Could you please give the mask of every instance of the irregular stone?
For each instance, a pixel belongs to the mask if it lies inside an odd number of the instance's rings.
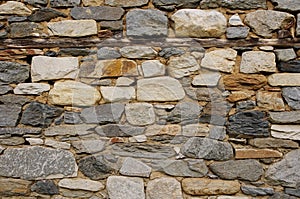
[[[100,89],[103,99],[107,102],[127,102],[133,99],[135,99],[135,88],[133,87],[101,87]]]
[[[212,171],[222,179],[226,179],[231,180],[236,179],[252,181],[256,181],[259,180],[262,175],[264,170],[262,166],[258,161],[254,160],[230,160],[225,162],[213,163],[209,166]]]
[[[147,137],[144,135],[136,135],[138,136],[129,137],[128,141],[129,139],[129,142],[136,142],[140,143],[145,142],[147,141]]]
[[[45,35],[43,25],[37,23],[31,22],[20,22],[16,23],[12,23],[10,26],[10,34],[12,38],[16,38],[33,37],[39,37]]]
[[[53,22],[49,22],[48,24],[49,34],[53,34],[54,36],[69,37],[79,37],[95,35],[97,34],[97,26],[96,21],[92,20],[63,20],[65,21]]]
[[[239,112],[229,117],[227,125],[227,130],[229,134],[235,135],[239,137],[246,136],[244,137],[252,136],[256,136],[254,137],[260,136],[265,137],[269,136],[269,123],[267,120],[266,115],[264,112],[258,111],[247,111],[245,112]]]
[[[25,143],[25,139],[21,137],[11,137],[7,138],[1,138],[0,141],[0,145],[4,145],[13,146],[21,145]]]
[[[282,153],[279,152],[275,150],[267,149],[236,149],[235,152],[235,158],[238,159],[255,159],[272,158],[279,158],[283,156]]]
[[[65,80],[67,81],[60,82],[56,82],[54,85],[53,89],[50,90],[48,98],[48,101],[50,104],[66,106],[68,105],[75,106],[91,106],[97,103],[101,98],[99,91],[95,88],[91,86],[84,84],[83,83],[70,80]]]
[[[61,142],[51,139],[45,139],[45,145],[48,146],[59,149],[70,149],[71,144],[70,144],[66,142]]]
[[[11,86],[7,85],[5,85],[1,86],[1,81],[0,83],[0,95],[6,94],[13,90],[13,88]]]
[[[76,21],[80,19],[93,19],[97,21],[107,20],[109,21],[120,20],[123,15],[125,11],[121,8],[120,7],[100,6],[96,6],[94,7],[76,7],[72,8],[70,13],[72,17],[72,18],[76,19]]]
[[[179,102],[175,107],[170,113],[170,114],[167,119],[168,122],[175,123],[187,124],[194,123],[198,123],[198,119],[202,109],[203,109],[198,103],[194,102]]]
[[[64,115],[64,123],[67,124],[79,124],[83,123],[80,117],[80,113],[74,112],[65,112]]]
[[[105,0],[105,4],[115,7],[117,6],[126,7],[137,7],[142,6],[148,4],[149,0],[134,0],[130,1],[124,0]]]
[[[6,95],[4,95],[0,96],[0,103],[6,105],[17,105],[21,106],[31,101],[27,98],[28,97],[18,95],[10,94]]]
[[[27,142],[31,145],[33,146],[36,145],[43,145],[44,143],[43,139],[39,138],[25,138],[26,142]]]
[[[297,198],[286,194],[277,192],[278,193],[275,193],[271,196],[267,199],[297,199]]]
[[[154,144],[150,144],[132,143],[128,144],[126,143],[124,144],[116,144],[112,146],[112,153],[116,155],[128,157],[138,158],[157,159],[164,159],[168,158],[173,157],[175,156],[175,152],[173,148],[173,147]]]
[[[253,91],[246,90],[242,90],[240,91],[232,91],[230,95],[226,98],[228,101],[233,103],[234,102],[235,102],[248,99],[255,95],[255,92]]]
[[[290,140],[279,139],[269,138],[256,138],[249,141],[249,144],[258,148],[298,148],[298,143]]]
[[[13,1],[7,1],[0,5],[0,14],[3,15],[12,15],[27,16],[31,14],[31,10],[22,3],[21,2]]]
[[[96,63],[96,66],[93,62],[93,64],[81,65],[80,69],[80,73],[79,76],[81,77],[94,78],[109,77],[130,76],[136,76],[138,75],[137,66],[136,62],[135,62],[131,60],[121,60],[117,59],[119,60],[101,60]]]
[[[31,183],[32,182],[19,179],[0,179],[0,195],[4,197],[5,196],[17,196],[15,195],[24,196],[29,195],[29,188]]]
[[[145,199],[144,187],[144,183],[142,179],[140,178],[135,178],[119,176],[109,176],[107,180],[106,186],[107,188],[108,194],[110,199],[121,199],[119,198],[126,199]]]
[[[159,178],[149,181],[149,183],[147,185],[146,191],[146,195],[148,199],[167,199],[165,198],[172,199],[183,199],[182,191],[181,189],[181,185],[176,179],[167,177],[161,177],[163,178]]]
[[[129,86],[131,85],[136,81],[130,78],[124,77],[119,77],[116,82],[116,86]]]
[[[6,177],[10,177],[26,179],[30,180],[44,178],[48,178],[50,179],[77,176],[77,167],[75,159],[72,153],[68,151],[56,149],[51,149],[43,147],[31,147],[29,148],[14,148],[6,149],[0,157],[0,175]]]
[[[233,67],[234,67],[237,55],[237,51],[234,50],[230,48],[226,48],[228,49],[219,49],[215,50],[205,53],[205,55],[201,62],[201,67],[206,68],[213,70],[229,73],[232,73],[233,71]]]
[[[166,59],[171,58],[169,57],[182,55],[186,52],[182,49],[173,47],[166,47],[168,48],[164,48],[159,52],[159,56],[164,57]]]
[[[161,76],[165,75],[165,68],[164,64],[163,64],[158,60],[150,60],[142,63],[141,67],[143,72],[144,77],[152,77]]]
[[[14,94],[19,94],[40,95],[42,93],[50,90],[50,85],[45,83],[21,83],[17,85],[14,90]]]
[[[150,37],[154,38],[161,37],[166,37],[168,33],[168,19],[164,12],[158,11],[160,10],[148,9],[145,10],[141,9],[135,9],[129,11],[126,16],[126,33],[128,37],[142,37],[146,38]],[[151,23],[148,22],[151,21]]]
[[[85,153],[92,154],[103,151],[105,148],[105,141],[101,140],[82,140],[78,141],[74,141],[73,140],[72,145],[75,149],[76,153]]]
[[[267,38],[271,38],[273,32],[279,29],[288,29],[295,21],[295,19],[293,15],[283,12],[276,11],[270,10],[259,10],[246,14],[245,20],[244,20],[246,24],[250,26],[253,30],[254,32],[260,36]],[[260,20],[263,19],[265,20]]]
[[[64,109],[52,106],[51,106],[37,102],[31,102],[27,108],[23,112],[22,117],[20,122],[23,124],[28,125],[39,127],[46,127],[50,125],[56,117],[60,116],[62,114],[63,110]]]
[[[65,136],[69,135],[70,136],[74,136],[78,135],[81,136],[93,133],[95,131],[93,131],[96,126],[94,125],[89,125],[84,124],[80,125],[66,125],[56,126],[52,126],[48,128],[44,131],[44,135],[47,136]]]
[[[143,126],[147,125],[152,124],[155,122],[155,115],[154,110],[152,104],[146,103],[133,103],[131,104],[127,104],[125,107],[125,112],[127,120],[130,124],[139,126]]]
[[[226,90],[231,90],[235,91],[244,90],[257,90],[261,88],[265,85],[267,84],[267,80],[265,76],[261,75],[237,74],[230,74],[232,75],[227,75],[223,76],[223,82]]]
[[[60,187],[75,190],[84,190],[91,191],[95,192],[104,189],[104,185],[101,182],[89,180],[87,179],[82,179],[76,178],[78,179],[64,179],[60,180],[58,184],[59,186]]]
[[[78,165],[80,171],[86,176],[93,180],[105,179],[106,178],[116,172],[117,172],[118,168],[117,167],[118,159],[111,155],[95,155],[91,156],[88,156],[83,158],[79,160]]]
[[[300,75],[297,73],[280,73],[276,74],[273,74],[268,77],[268,83],[272,86],[300,86]],[[286,88],[287,90],[290,89],[298,89],[296,88]]]
[[[36,56],[32,58],[31,71],[31,78],[33,82],[36,82],[41,80],[45,80],[66,79],[74,79],[77,77],[78,73],[79,66],[78,59],[77,57],[58,57],[60,58],[54,57],[40,56]]]
[[[187,179],[183,179],[182,184],[183,189],[187,194],[194,195],[213,195],[230,194],[234,194],[240,191],[240,183],[237,181],[214,180],[210,179],[200,178],[185,178]]]
[[[195,76],[193,79],[192,84],[195,86],[217,86],[218,83],[221,76],[218,72],[211,72],[205,71],[207,72],[201,72],[200,75]]]
[[[72,190],[68,189],[60,188],[60,195],[62,196],[59,196],[64,198],[62,199],[71,198],[91,198],[93,196],[93,192],[82,190]]]
[[[103,47],[101,48],[97,51],[97,55],[98,59],[102,60],[103,58],[103,60],[108,59],[116,59],[121,57],[121,54],[114,48],[107,47]]]
[[[267,8],[266,2],[263,0],[235,0],[231,1],[213,0],[205,0],[201,1],[200,5],[202,9],[213,8],[223,7],[231,9],[240,9],[244,10],[262,8]]]
[[[181,126],[179,125],[175,125],[169,124],[171,125],[155,125],[147,126],[146,130],[145,131],[145,135],[148,136],[165,135],[174,135],[172,136],[180,135],[181,133]]]
[[[151,173],[151,167],[150,167],[144,163],[133,158],[128,157],[128,158],[125,159],[121,168],[119,172],[120,172],[120,174],[128,176],[145,177],[149,177]]]
[[[241,189],[244,194],[255,196],[259,196],[272,195],[274,194],[274,189],[272,188],[265,188],[257,187],[249,185],[243,185],[242,184]]]
[[[300,190],[299,189],[285,188],[285,193],[287,193],[287,194],[295,196],[300,197]]]
[[[300,72],[300,60],[290,60],[292,61],[284,62],[279,62],[278,67],[278,69],[282,72],[290,72],[294,73],[292,72],[296,73]]]
[[[276,49],[275,52],[276,55],[278,60],[281,61],[288,61],[296,58],[297,56],[293,48],[288,48],[290,49]]]
[[[226,129],[225,127],[217,126],[210,126],[210,129],[208,138],[217,140],[221,141],[225,139],[226,137]]]
[[[189,56],[183,55],[184,56],[176,57],[171,57],[168,62],[168,66],[167,66],[170,76],[177,78],[181,78],[198,72],[200,68],[200,67],[197,61],[193,56]]]
[[[281,93],[277,92],[269,92],[259,91],[258,93],[257,91],[256,98],[258,107],[265,109],[277,111],[283,111],[285,110],[285,106],[283,100],[281,96]]]
[[[175,22],[175,30],[176,36],[183,37],[219,37],[223,35],[226,31],[227,21],[223,14],[217,11],[213,10],[207,11],[209,10],[189,9],[181,9],[172,15],[171,19]],[[208,20],[212,18],[215,20]]]
[[[59,194],[59,192],[58,188],[55,183],[51,180],[42,180],[35,182],[31,187],[31,191],[36,192],[40,194],[53,195]]]
[[[164,76],[166,77],[157,77],[153,78],[141,79],[137,81],[137,99],[140,101],[161,101],[159,102],[166,101],[177,101],[183,99],[185,95],[185,93],[179,81],[170,77]]]
[[[229,24],[232,26],[243,26],[244,25],[239,15],[240,14],[236,14],[232,15],[229,19]]]
[[[154,6],[160,9],[168,11],[172,11],[176,9],[175,8],[181,9],[184,8],[196,8],[199,4],[200,0],[153,0],[153,2]]]
[[[35,22],[50,21],[52,19],[59,17],[67,17],[67,15],[54,9],[50,8],[39,8],[41,9],[36,10],[28,17],[26,18],[30,21]]]
[[[0,128],[0,136],[14,136],[12,135],[20,136],[33,135],[35,135],[40,134],[42,129],[38,128],[27,128],[11,127],[6,128],[8,127],[4,128]]]
[[[297,12],[300,11],[300,2],[291,0],[283,1],[285,0],[271,0],[271,2],[275,5],[275,9],[280,10],[293,12]]]
[[[249,27],[228,27],[226,30],[226,37],[229,39],[243,39],[247,37],[249,33],[250,29]]]
[[[188,157],[193,158],[201,158],[209,160],[227,160],[232,158],[233,156],[233,151],[232,147],[229,143],[225,142],[221,142],[216,140],[206,138],[192,137],[194,138],[190,138],[182,147],[181,150],[182,154]]]
[[[47,0],[24,0],[24,2],[25,2],[36,7],[46,6],[48,2]]]
[[[121,20],[117,20],[119,21],[101,21],[100,23],[100,27],[106,29],[108,29],[114,31],[123,30],[123,21]]]
[[[291,123],[295,124],[299,124],[300,122],[300,111],[291,111],[289,112],[269,112],[269,115],[272,123],[286,123],[291,124]]]
[[[272,125],[271,128],[271,135],[276,138],[287,139],[296,140],[300,140],[300,125]]]
[[[105,104],[94,107],[87,108],[83,109],[80,116],[81,116],[83,121],[86,123],[97,123],[101,124],[112,123],[117,123],[119,122],[124,111],[125,107],[123,104],[113,103],[111,104]]]
[[[285,100],[292,109],[296,109],[296,110],[300,109],[300,103],[299,99],[300,95],[300,87],[286,87],[282,89],[282,96],[283,96]]]
[[[145,127],[136,127],[128,125],[111,124],[107,124],[107,125],[98,126],[95,130],[96,131],[98,135],[106,137],[126,137],[140,135],[144,133]]]
[[[80,4],[80,0],[50,0],[50,6],[53,7],[71,7],[78,6]]]
[[[156,57],[157,53],[153,48],[145,46],[126,46],[120,49],[120,54],[121,52],[122,56],[130,59],[151,59]]]
[[[300,17],[300,13],[298,14],[297,15],[297,23],[296,32],[296,36],[300,36],[300,19],[299,21]]]
[[[242,111],[254,109],[256,106],[256,102],[252,100],[246,100],[248,101],[244,101],[238,102],[236,107],[237,109],[237,111]]]
[[[297,187],[299,182],[300,176],[298,171],[300,166],[299,161],[300,150],[299,149],[290,152],[286,154],[284,158],[280,161],[275,163],[270,166],[266,173],[266,178],[275,185],[281,185],[287,187],[293,187],[293,188]]]
[[[188,124],[190,125],[186,125],[182,127],[182,134],[183,136],[194,137],[194,136],[201,137],[206,137],[209,133],[209,129],[208,125],[204,124]]]
[[[0,61],[0,72],[1,70],[0,77],[0,85],[4,84],[19,83],[24,82],[25,80],[29,78],[29,65],[21,64],[13,62]]]
[[[85,56],[89,55],[94,51],[89,50],[91,49],[85,48],[60,48],[59,53],[59,55],[64,55],[64,56],[66,55],[71,56],[69,55],[74,56]]]
[[[23,22],[27,20],[27,17],[17,17],[11,16],[13,17],[9,17],[8,20],[9,23],[19,22]]]
[[[84,6],[100,6],[100,5],[104,4],[104,0],[82,0]]]
[[[242,59],[240,67],[240,72],[245,73],[249,73],[268,72],[276,72],[277,68],[276,70],[275,54],[271,52],[255,51],[247,51],[242,54]]]
[[[13,105],[0,105],[0,126],[3,127],[12,127],[17,125],[19,118],[19,116],[22,110],[22,108],[21,106]]]

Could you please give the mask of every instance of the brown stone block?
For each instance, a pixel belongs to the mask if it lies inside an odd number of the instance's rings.
[[[283,156],[282,153],[279,152],[274,150],[268,149],[236,149],[235,152],[236,155],[235,156],[236,159],[255,159],[272,158],[279,158]]]
[[[235,74],[231,75],[226,75],[223,77],[223,81],[225,88],[225,89],[230,90],[257,90],[261,88],[265,85],[267,84],[267,80],[265,76],[256,74],[251,75],[247,74],[248,75],[242,74]]]

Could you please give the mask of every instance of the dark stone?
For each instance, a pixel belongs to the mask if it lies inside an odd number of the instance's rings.
[[[82,123],[82,121],[80,117],[80,113],[74,112],[65,112],[64,115],[64,123],[69,124],[78,124]]]
[[[50,21],[52,19],[59,17],[67,17],[67,15],[54,9],[50,8],[40,8],[42,9],[35,10],[28,18],[29,21],[35,22]]]
[[[57,53],[54,51],[48,50],[50,51],[45,52],[44,55],[44,56],[53,57],[57,57]]]
[[[245,194],[253,196],[260,196],[273,195],[274,193],[274,189],[272,188],[264,188],[258,187],[247,185],[242,185],[241,188],[242,192]]]
[[[292,61],[284,62],[279,62],[278,67],[280,71],[285,72],[292,72],[299,73],[300,71],[300,60],[290,60]]]
[[[93,155],[95,156],[90,156],[80,159],[78,163],[79,170],[86,176],[94,180],[104,179],[114,173],[118,170],[117,165],[118,159],[115,157],[111,155]]]
[[[29,65],[26,65],[13,62],[0,61],[0,85],[7,84],[15,83],[19,83],[23,82],[27,79],[29,78]]]
[[[76,7],[71,9],[71,16],[75,19],[93,19],[98,21],[105,20],[112,21],[121,19],[121,18],[125,12],[123,8],[119,7],[101,6],[97,6],[95,7]]]
[[[24,0],[24,2],[25,2],[36,7],[47,6],[48,0]]]
[[[228,160],[230,161],[223,162],[219,162],[213,163],[209,166],[212,171],[222,179],[226,179],[231,180],[236,179],[252,181],[256,181],[259,180],[262,175],[264,171],[262,165],[256,160]]]
[[[300,188],[296,189],[292,188],[285,188],[285,193],[293,196],[300,197]]]
[[[121,57],[121,54],[116,49],[108,47],[103,47],[99,49],[98,48],[97,55],[99,60],[112,59],[116,59]]]
[[[249,27],[228,27],[226,31],[226,37],[229,39],[242,39],[247,37],[249,33],[250,29]]]
[[[0,31],[0,38],[6,38],[8,35],[9,34],[5,31]]]
[[[237,102],[237,107],[236,105],[237,111],[243,111],[252,109],[256,107],[256,102],[251,100],[247,100],[249,101],[245,101]]]
[[[37,102],[32,102],[25,110],[23,113],[21,120],[21,122],[22,124],[34,126],[39,127],[48,127],[52,123],[54,119],[62,114],[63,110],[64,109],[52,106],[51,106]]]
[[[286,88],[282,88],[282,94],[285,100],[291,108],[298,110],[300,109],[300,87],[284,87]]]
[[[117,103],[113,104],[105,104],[94,107],[91,107],[83,109],[80,116],[85,123],[97,123],[101,124],[114,123],[118,123],[120,120],[125,108],[125,106],[124,104],[120,104]]]
[[[267,5],[265,0],[229,0],[231,1],[223,0],[202,0],[200,4],[200,7],[203,9],[214,8],[223,7],[231,9],[240,9],[244,10],[262,8],[267,8]]]
[[[52,195],[59,194],[59,192],[58,188],[55,183],[51,180],[40,180],[42,181],[38,181],[34,183],[31,187],[31,191],[36,192],[40,194]]]
[[[0,95],[6,94],[14,89],[12,87],[7,85],[2,85],[4,86],[0,86]]]
[[[86,48],[61,48],[59,52],[59,55],[64,55],[79,56],[86,56],[91,54],[91,50],[90,50]]]
[[[224,125],[226,121],[226,117],[219,115],[203,114],[202,114],[199,119],[199,122],[202,123],[207,123],[215,125],[223,126]]]
[[[271,2],[275,5],[275,9],[278,10],[280,10],[292,12],[299,12],[300,10],[300,1],[290,0],[271,0]]]
[[[9,17],[8,20],[9,23],[19,22],[23,22],[27,20],[27,17]]]
[[[0,30],[2,30],[5,26],[5,24],[4,23],[0,23]]]
[[[131,136],[140,135],[144,133],[145,127],[136,127],[128,125],[110,124],[106,124],[108,125],[100,126],[95,129],[97,133],[98,134],[102,136],[109,137],[127,137]]]
[[[15,105],[19,105],[21,106],[25,104],[30,101],[29,99],[23,96],[18,95],[8,94],[9,95],[4,95],[0,96],[0,101],[2,104]]]
[[[179,102],[171,112],[167,119],[168,122],[175,123],[180,123],[186,125],[184,124],[198,123],[200,113],[203,108],[197,103],[195,102]]]
[[[19,116],[22,110],[21,106],[13,105],[0,105],[0,125],[1,127],[10,126],[16,126],[19,118]]]
[[[117,21],[104,21],[100,22],[100,27],[103,28],[108,29],[114,31],[118,30],[122,30],[123,28],[123,21],[121,20]]]
[[[151,141],[158,142],[162,144],[181,144],[185,143],[188,139],[189,138],[185,136],[181,136],[177,135],[179,136],[165,135],[155,135],[157,136],[153,136],[146,138],[149,139]]]
[[[0,136],[5,135],[11,136],[14,135],[20,136],[29,135],[37,135],[41,133],[41,129],[39,128],[24,128],[12,127],[10,128],[0,128]]]
[[[80,0],[50,0],[50,6],[53,7],[71,7],[78,6],[80,4]]]
[[[196,8],[199,4],[200,0],[153,0],[153,2],[154,6],[160,9],[168,11],[172,11],[176,9],[175,8],[179,9],[186,8]]]
[[[227,142],[223,142],[206,138],[194,137],[192,138],[191,138],[183,145],[181,149],[181,153],[187,157],[211,160],[228,160],[232,158],[233,156],[233,150],[231,145]]]
[[[276,193],[268,198],[269,199],[298,199],[296,197],[292,196],[282,193],[276,192],[278,193]]]
[[[173,157],[175,156],[175,152],[172,147],[152,144],[147,144],[135,143],[129,144],[126,143],[122,144],[116,144],[112,146],[112,153],[115,155],[129,157],[143,158],[154,159],[164,159],[168,158]]]
[[[182,55],[186,52],[184,50],[174,47],[166,47],[168,48],[164,48],[159,52],[159,56],[164,57],[166,59],[170,58],[172,56],[177,56]]]
[[[238,137],[246,137],[250,136],[255,137],[268,137],[269,135],[269,123],[267,120],[266,113],[259,111],[249,111],[245,112],[239,112],[229,117],[229,119],[227,125],[227,130],[229,134],[234,135]]]
[[[20,22],[18,23],[14,23],[10,25],[10,34],[12,38],[16,38],[33,37],[38,37],[44,34],[43,31],[44,27],[40,24],[32,22]]]

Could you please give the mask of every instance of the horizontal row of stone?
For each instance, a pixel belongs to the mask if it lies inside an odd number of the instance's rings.
[[[242,22],[238,15],[234,15],[229,19],[229,24],[237,25],[240,27],[235,27],[227,28],[227,19],[223,14],[217,11],[211,11],[195,9],[182,9],[173,14],[170,19],[174,21],[174,27],[176,36],[181,37],[220,37],[226,33],[228,39],[239,39],[247,37],[251,27],[253,32],[260,36],[267,38],[271,38],[274,31],[285,31],[285,34],[289,36],[294,35],[294,32],[288,31],[296,22],[294,15],[283,12],[268,10],[260,10],[246,14],[244,21],[250,28],[244,27]],[[76,7],[71,9],[71,15],[75,20],[65,20],[57,22],[50,22],[47,24],[49,31],[41,24],[33,22],[49,21],[53,18],[60,17],[67,17],[67,15],[56,10],[44,8],[37,11],[28,17],[31,22],[25,22],[11,23],[10,28],[11,38],[28,37],[54,36],[69,37],[79,37],[97,35],[98,30],[96,21],[115,21],[103,23],[104,27],[110,26],[114,29],[122,29],[122,21],[120,21],[125,12],[122,8],[118,7],[100,6],[94,7]],[[164,12],[152,9],[135,9],[129,11],[126,15],[126,32],[128,37],[141,37],[146,38],[151,37],[155,38],[168,36],[168,19]],[[8,11],[8,5],[4,4],[0,6],[0,13],[5,14],[14,13],[14,9]],[[21,13],[26,15],[32,13],[27,7],[20,9]],[[14,7],[20,6],[21,2],[10,2],[6,4],[19,4]],[[299,36],[299,28],[297,26],[296,35]],[[26,17],[20,21],[26,21]],[[208,20],[213,17],[215,20]],[[150,25],[147,21],[152,21]],[[4,7],[1,12],[1,6]]]

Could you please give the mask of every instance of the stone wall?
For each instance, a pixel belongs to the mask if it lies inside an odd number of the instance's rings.
[[[0,10],[0,199],[7,199],[62,199],[66,198],[117,199],[247,199],[253,198],[290,199],[300,197],[300,42],[300,1],[295,0],[104,0],[24,0],[20,1],[1,1]]]

